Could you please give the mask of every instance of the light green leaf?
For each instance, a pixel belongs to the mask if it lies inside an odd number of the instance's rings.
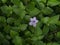
[[[33,10],[29,11],[29,15],[31,16],[35,16],[40,13],[39,9],[35,8]]]
[[[6,23],[6,18],[2,16],[0,16],[0,23]]]
[[[35,2],[31,2],[27,5],[26,10],[29,11],[30,11],[34,9],[35,7]]]
[[[59,38],[60,38],[60,32],[57,32],[56,37]]]
[[[20,4],[20,0],[12,0],[10,1],[16,5],[19,5]]]
[[[7,24],[4,28],[4,32],[9,33],[10,33],[11,27],[8,25]]]
[[[11,16],[9,15],[12,14],[12,7],[10,6],[5,6],[7,5],[3,6],[2,5],[1,9],[3,13],[7,14],[7,17]]]
[[[33,45],[47,45],[41,41],[35,41],[34,40]]]
[[[48,5],[51,6],[55,6],[59,4],[60,4],[60,2],[57,0],[48,0]]]
[[[43,14],[48,15],[52,13],[53,11],[50,7],[46,7],[41,10]]]
[[[50,43],[47,43],[47,45],[52,45],[51,41]]]
[[[42,0],[36,0],[36,2],[40,2]]]
[[[34,36],[30,39],[34,41],[35,41],[43,39],[44,36],[42,35],[40,36]]]
[[[41,35],[42,33],[42,29],[41,31],[40,27],[36,27],[35,32],[34,30],[34,35],[37,36]]]
[[[11,18],[7,18],[7,23],[10,24],[14,23],[15,19],[10,17]]]
[[[21,6],[19,7],[15,5],[13,7],[13,12],[14,12],[21,18],[19,19],[23,19],[26,13],[26,10],[25,12],[24,7],[22,8]]]
[[[41,2],[37,3],[40,4],[36,7],[39,9],[44,9],[45,7],[46,6],[42,3]]]
[[[13,38],[16,38],[14,37],[18,36],[18,32],[11,30],[10,32],[10,36]]]
[[[49,19],[49,17],[45,17],[41,18],[42,23],[48,24],[47,23]]]
[[[29,15],[27,15],[23,18],[27,21],[30,21],[31,16]]]
[[[44,35],[48,34],[49,30],[49,27],[45,25],[43,28],[43,33]]]
[[[31,37],[32,35],[30,31],[26,31],[25,34],[26,37]]]
[[[52,17],[51,17],[48,22],[48,24],[56,24],[59,20],[59,15],[57,15]]]
[[[41,0],[41,2],[46,3],[46,0]]]
[[[56,24],[60,26],[60,22],[59,20]]]
[[[57,28],[57,26],[55,25],[50,25],[49,27],[50,31],[55,31]]]
[[[60,44],[59,44],[56,42],[55,42],[51,45],[60,45]]]
[[[37,41],[35,40],[40,40],[45,36],[42,35],[42,31],[38,26],[34,31],[34,33],[32,37],[32,40]]]
[[[51,43],[53,42],[49,43],[46,44],[48,45],[60,45],[60,44],[59,44],[56,42]]]
[[[22,2],[20,2],[20,6],[18,6],[22,9],[25,9],[25,7]]]
[[[22,40],[22,38],[18,36],[16,36],[15,38],[14,36],[13,43],[16,45],[23,45]]]
[[[21,30],[23,31],[27,29],[27,24],[21,24],[20,27]]]
[[[3,3],[6,3],[8,1],[6,0],[2,0]]]

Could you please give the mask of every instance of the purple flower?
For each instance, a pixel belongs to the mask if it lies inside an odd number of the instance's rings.
[[[34,27],[36,27],[37,22],[38,24],[38,19],[37,21],[36,17],[32,17],[34,18],[30,18],[29,26],[30,25]]]

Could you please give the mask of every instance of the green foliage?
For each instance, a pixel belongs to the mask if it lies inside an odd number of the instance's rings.
[[[23,44],[22,41],[21,37],[17,36],[15,38],[14,36],[13,43],[16,45],[22,45]]]
[[[55,42],[53,43],[49,43],[46,45],[59,45],[59,44]]]
[[[21,30],[23,31],[27,29],[27,24],[21,24],[20,27]]]
[[[13,38],[18,35],[18,32],[14,31],[11,30],[10,32],[10,36]]]
[[[42,13],[46,15],[48,15],[52,13],[54,11],[52,9],[48,7],[44,7],[42,10]]]
[[[20,4],[20,0],[12,0],[10,1],[16,5],[19,5]]]
[[[56,24],[57,23],[59,19],[59,15],[55,16],[54,16],[49,19],[48,24]]]
[[[60,0],[0,0],[0,45],[60,45]],[[34,18],[32,17],[36,17],[38,21],[38,24],[37,22],[36,27],[30,26],[29,23],[31,18]]]
[[[51,6],[55,6],[59,4],[60,4],[60,2],[57,0],[48,0],[48,5]]]
[[[44,35],[48,34],[49,30],[49,27],[45,25],[43,28],[43,33]]]
[[[59,38],[60,38],[60,32],[57,32],[56,37]]]
[[[2,0],[3,3],[6,3],[8,1],[6,0]]]
[[[3,13],[7,14],[7,17],[11,15],[9,14],[12,14],[12,7],[10,6],[5,6],[7,5],[3,6],[2,5],[1,9]]]

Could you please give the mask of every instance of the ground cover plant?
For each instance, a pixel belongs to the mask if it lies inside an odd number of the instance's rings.
[[[0,0],[0,45],[60,45],[60,0]]]

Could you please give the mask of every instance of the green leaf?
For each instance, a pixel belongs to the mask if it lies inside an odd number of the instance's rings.
[[[50,43],[47,43],[47,45],[52,45],[51,41]]]
[[[40,13],[39,9],[35,8],[33,10],[29,11],[29,15],[31,16],[35,16]]]
[[[26,9],[28,12],[30,16],[36,16],[39,12],[40,14],[39,8],[38,10],[35,6],[35,2],[31,1],[33,2],[30,2],[26,8]]]
[[[18,19],[14,21],[14,25],[17,26],[19,26],[21,21],[22,20]]]
[[[19,19],[23,19],[26,13],[27,12],[23,9],[25,8],[21,6],[19,7],[15,5],[13,7],[13,12],[14,12],[21,18]]]
[[[14,37],[18,36],[18,32],[11,30],[10,32],[10,36],[13,38],[16,38]]]
[[[6,0],[2,0],[3,3],[6,3],[8,1]]]
[[[41,41],[35,41],[34,40],[33,45],[47,45]]]
[[[7,40],[11,39],[10,35],[7,35],[5,36]]]
[[[60,2],[57,0],[48,0],[48,5],[51,6],[55,6],[59,4],[60,4]]]
[[[2,16],[0,16],[0,30],[3,26],[4,28],[6,24],[6,18]]]
[[[41,31],[40,27],[36,27],[34,33],[35,36],[38,36],[42,34],[42,29]]]
[[[10,42],[8,40],[4,39],[2,43],[2,45],[10,45]]]
[[[42,35],[40,36],[34,36],[30,39],[33,41],[35,41],[43,39],[44,36]]]
[[[25,34],[26,37],[31,37],[32,35],[30,31],[26,31]]]
[[[21,31],[20,26],[13,26],[15,27],[11,27],[11,29],[17,32],[20,32]]]
[[[51,45],[60,45],[60,44],[59,44],[56,42],[55,42]]]
[[[25,7],[22,2],[20,2],[20,6],[18,6],[22,9],[25,9]]]
[[[43,33],[44,35],[48,34],[49,30],[49,27],[45,25],[43,28]]]
[[[40,2],[42,0],[35,0],[36,2]]]
[[[41,17],[41,22],[47,24],[49,19],[49,17],[43,17],[42,19]]]
[[[48,34],[48,39],[51,40],[53,39],[53,34],[49,35]]]
[[[8,25],[5,26],[3,31],[6,33],[10,33],[11,27]]]
[[[16,5],[19,5],[20,4],[20,0],[12,0],[10,1]]]
[[[59,38],[60,38],[60,32],[57,32],[56,37]]]
[[[58,25],[60,26],[60,21],[59,21],[55,24]]]
[[[21,42],[23,42],[21,37],[17,36],[15,38],[14,36],[13,43],[16,45],[23,45],[23,43]]]
[[[2,16],[0,16],[0,23],[6,23],[6,18]]]
[[[51,17],[48,22],[48,24],[56,24],[59,20],[59,15],[57,15],[52,17]]]
[[[50,25],[49,27],[50,31],[55,31],[57,28],[57,26],[55,25]]]
[[[20,18],[23,19],[26,13],[26,12],[22,10],[20,13]]]
[[[42,22],[40,21],[39,20],[36,26],[37,30],[39,27],[42,27]]]
[[[43,3],[39,2],[37,6],[38,9],[44,9],[45,7],[45,5]]]
[[[34,33],[31,40],[35,41],[40,40],[45,36],[42,35],[42,31],[38,26],[34,31]]]
[[[48,45],[60,45],[60,44],[59,44],[56,42],[51,43],[53,42],[49,43],[46,44]]]
[[[27,15],[23,18],[27,21],[30,21],[31,16],[29,15]]]
[[[46,3],[46,0],[41,0],[41,2]]]
[[[41,10],[43,14],[47,15],[52,14],[53,10],[49,7],[46,7]]]
[[[5,16],[9,17],[10,15],[11,13],[12,15],[12,7],[10,6],[5,6],[7,5],[3,6],[2,5],[1,9],[3,13],[8,14]]]
[[[0,45],[2,43],[4,39],[4,35],[0,32]]]
[[[27,24],[21,24],[20,27],[21,31],[23,31],[27,29]]]
[[[15,20],[14,18],[10,17],[11,18],[7,18],[7,23],[9,24],[13,24]]]
[[[35,2],[31,2],[27,5],[26,10],[29,11],[30,11],[34,9],[35,7]]]

